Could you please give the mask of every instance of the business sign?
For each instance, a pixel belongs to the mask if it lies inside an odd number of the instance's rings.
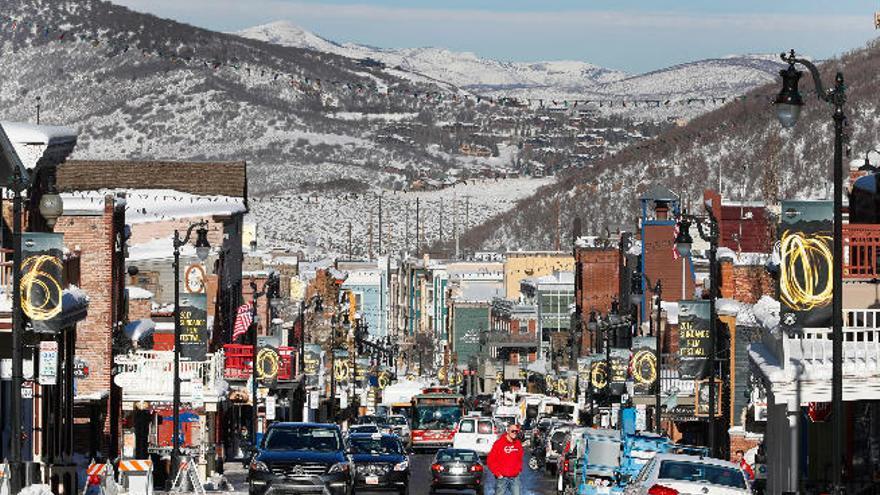
[[[207,294],[187,294],[180,297],[180,307],[178,308],[181,328],[180,341],[181,348],[180,353],[182,360],[201,361],[206,359],[208,343],[207,318]]]
[[[204,386],[201,380],[193,380],[190,382],[191,392],[191,403],[193,408],[200,408],[204,407]]]
[[[58,356],[58,343],[55,341],[41,341],[39,347],[39,366],[38,381],[40,385],[57,385]]]
[[[710,321],[710,302],[705,300],[697,300],[693,301],[679,301],[679,352],[680,356],[679,373],[681,379],[702,379],[709,376],[711,351]]]
[[[831,201],[782,201],[781,222],[779,229],[780,269],[779,279],[780,309],[780,325],[787,329],[799,329],[831,326],[833,277],[833,206]]]
[[[33,330],[38,333],[56,333],[61,330],[57,317],[62,313],[63,267],[63,234],[22,232],[22,257],[20,287],[21,291],[21,307],[24,314],[30,319]]]
[[[633,338],[632,347],[633,350],[630,369],[630,373],[634,383],[633,392],[636,395],[649,395],[653,393],[655,384],[658,377],[658,371],[656,351],[656,337],[649,337],[642,336]]]
[[[304,372],[306,380],[306,386],[309,387],[315,388],[319,386],[319,376],[321,373],[321,346],[318,344],[305,344],[304,349]]]
[[[257,378],[263,383],[273,383],[277,380],[281,365],[281,358],[278,352],[274,347],[268,346],[258,348],[256,360],[257,365],[256,368]]]
[[[90,370],[89,365],[87,361],[78,357],[74,358],[73,377],[77,379],[84,379],[88,378],[90,374]]]

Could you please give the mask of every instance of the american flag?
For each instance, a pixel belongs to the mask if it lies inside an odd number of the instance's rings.
[[[676,241],[678,237],[680,231],[678,222],[675,222],[674,226],[673,235],[672,251],[674,260],[678,260],[680,257],[677,247]]]
[[[253,321],[253,315],[252,311],[253,307],[251,302],[246,302],[237,309],[237,314],[235,320],[232,337],[232,341],[234,341],[240,336],[246,334]]]

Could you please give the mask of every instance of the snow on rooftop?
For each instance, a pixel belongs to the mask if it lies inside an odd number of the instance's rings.
[[[377,270],[356,270],[349,272],[348,276],[342,286],[343,288],[357,286],[377,286],[381,284],[381,272]]]
[[[38,125],[25,123],[2,121],[0,123],[13,145],[41,145],[46,146],[50,145],[76,141],[78,134],[74,129],[64,126],[56,126]]]
[[[127,286],[126,288],[128,295],[129,300],[149,300],[153,298],[154,294],[147,290],[140,287],[134,286]]]
[[[129,246],[129,255],[126,261],[131,262],[155,259],[168,259],[173,257],[173,242],[170,236],[166,238],[160,238],[139,244],[134,244]],[[191,242],[181,247],[181,258],[196,258],[196,251]]]
[[[144,223],[185,218],[216,216],[229,216],[247,211],[247,207],[243,198],[224,196],[204,196],[164,189],[107,190],[107,189],[92,191],[77,191],[62,193],[65,212],[81,212],[98,214],[103,212],[105,196],[122,192],[126,192],[126,221],[130,224]]]
[[[678,302],[673,302],[661,301],[662,310],[666,312],[667,318],[667,323],[671,325],[678,325],[679,307]]]

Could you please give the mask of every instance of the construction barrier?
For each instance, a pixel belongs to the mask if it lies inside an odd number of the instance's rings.
[[[153,478],[152,474],[153,468],[152,460],[145,460],[131,459],[129,460],[120,460],[118,466],[122,488],[124,492],[130,495],[153,495]]]
[[[86,470],[86,482],[83,491],[83,495],[91,495],[95,494],[104,495],[117,495],[118,489],[114,476],[114,471],[112,465],[108,463],[97,463],[93,461],[88,466]]]
[[[206,495],[206,491],[199,477],[198,473],[197,464],[195,460],[189,457],[183,457],[180,462],[177,474],[172,485],[171,492],[176,493],[194,492],[197,495]]]
[[[8,462],[4,461],[4,462],[0,467],[0,495],[11,495],[11,489],[9,475],[10,471],[9,467]]]

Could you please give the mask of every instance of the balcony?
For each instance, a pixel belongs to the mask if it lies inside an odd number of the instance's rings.
[[[173,351],[137,351],[127,355],[123,355],[115,357],[116,371],[114,383],[122,388],[124,402],[170,402],[173,395],[173,372],[174,368]],[[200,400],[205,403],[216,402],[225,395],[228,386],[222,375],[223,353],[207,354],[205,361],[181,361],[179,365],[181,382],[180,387],[181,402],[186,403]]]
[[[489,347],[500,348],[537,348],[538,345],[537,336],[527,333],[490,332],[485,334],[486,338],[486,342]]]
[[[878,256],[880,256],[880,225],[868,224],[844,224],[843,229],[844,257],[843,277],[849,279],[873,279],[878,278]]]
[[[223,375],[226,380],[245,381],[252,377],[253,345],[231,344],[226,344],[224,347],[224,368]],[[293,374],[293,357],[294,349],[291,347],[279,347],[277,350],[281,359],[280,360],[277,379],[283,381],[290,380]]]
[[[799,393],[801,403],[831,401],[832,352],[831,329],[811,329],[800,333],[786,335],[765,333],[762,341],[751,345],[749,350],[751,363],[772,393],[776,404],[796,401]],[[843,334],[843,397],[845,401],[864,400],[880,400],[880,317],[880,309],[859,309],[855,310],[845,310]]]

